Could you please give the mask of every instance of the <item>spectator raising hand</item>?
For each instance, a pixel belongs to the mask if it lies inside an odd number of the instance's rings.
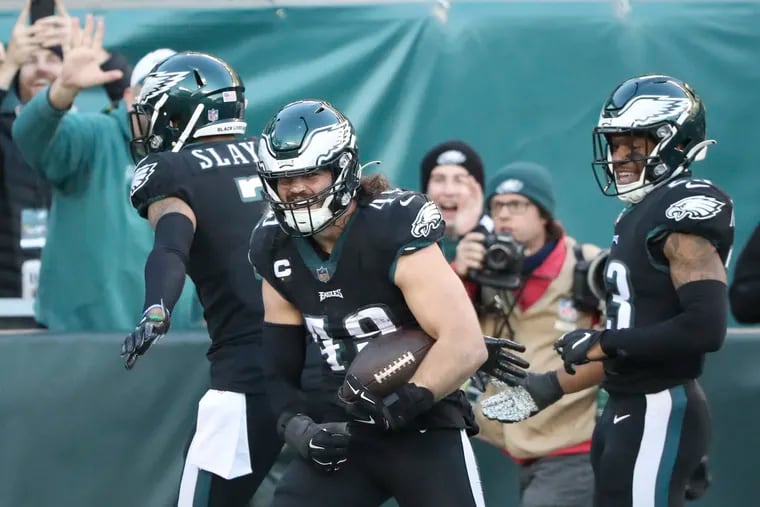
[[[120,79],[123,75],[121,70],[102,71],[101,67],[103,50],[102,44],[104,32],[104,20],[98,19],[96,23],[93,16],[88,13],[82,28],[78,18],[72,18],[70,35],[67,47],[64,50],[64,59],[60,77],[51,87],[49,100],[52,106],[60,110],[69,108],[78,92],[89,87],[96,86]]]
[[[458,204],[458,211],[454,220],[454,231],[457,237],[461,237],[476,228],[483,214],[483,206],[484,200],[483,193],[483,189],[473,175],[468,175],[462,178],[466,191],[461,194]]]
[[[26,73],[32,90],[39,89],[20,109],[12,127],[14,142],[23,158],[34,170],[27,168],[26,173],[41,175],[52,188],[52,207],[40,266],[35,319],[52,331],[126,331],[134,328],[133,316],[140,313],[144,288],[142,267],[153,243],[150,226],[133,213],[127,197],[134,166],[129,150],[130,131],[125,90],[109,89],[109,98],[117,97],[107,112],[76,112],[69,109],[80,90],[97,85],[123,84],[125,71],[102,66],[104,24],[87,15],[83,27],[78,19],[69,19],[67,32],[48,19],[43,22],[47,39],[68,34],[54,73],[47,59],[28,73],[22,71],[31,64],[24,63],[19,81],[23,88]],[[194,319],[191,314],[192,284],[187,283],[185,294],[172,313],[172,329],[187,328]],[[120,252],[131,252],[129,258],[121,258],[117,269],[102,260],[112,258]],[[87,242],[71,242],[69,238],[87,228]],[[103,293],[102,287],[116,287],[120,289]],[[53,49],[43,49],[34,53],[52,53]],[[53,82],[48,90],[40,89],[49,82]]]
[[[30,0],[28,0],[20,13],[12,30],[11,37],[5,52],[5,57],[0,67],[0,89],[7,90],[16,74],[23,63],[27,61],[35,51],[41,47],[37,39],[37,34],[41,28],[37,26],[30,26],[28,23],[29,16]]]

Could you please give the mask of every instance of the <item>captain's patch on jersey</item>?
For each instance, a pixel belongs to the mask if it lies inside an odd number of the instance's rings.
[[[443,218],[441,212],[435,203],[431,201],[427,201],[420,209],[412,225],[411,233],[415,238],[427,237],[431,231],[439,227],[443,222]]]
[[[157,163],[153,163],[144,165],[137,168],[134,173],[130,190],[130,196],[134,196],[135,192],[145,185],[150,177],[155,171]]]
[[[670,205],[665,212],[666,217],[674,220],[678,222],[686,218],[694,220],[705,220],[716,216],[726,204],[715,198],[704,195],[694,195],[682,199]]]

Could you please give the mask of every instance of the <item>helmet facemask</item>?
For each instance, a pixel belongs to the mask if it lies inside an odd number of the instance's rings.
[[[275,176],[261,176],[266,198],[279,222],[289,235],[299,237],[311,236],[327,228],[348,211],[350,203],[359,186],[360,174],[360,166],[353,150],[345,150],[329,163],[304,170],[280,173]],[[290,201],[283,201],[277,190],[277,182],[284,178],[294,177],[313,173],[322,170],[328,170],[332,177],[332,182],[328,187],[313,195]]]
[[[631,129],[596,127],[593,132],[594,160],[592,164],[597,182],[605,195],[616,196],[628,203],[635,203],[641,201],[645,195],[662,182],[670,179],[684,170],[684,154],[679,146],[677,125],[664,122],[662,124],[645,129],[629,128]],[[642,165],[638,180],[624,184],[618,182],[615,171],[615,166],[631,162]],[[629,135],[632,139],[627,143],[631,150],[630,159],[614,161],[610,140],[612,136],[624,136]],[[633,151],[634,137],[644,138],[653,146],[647,155],[642,155]]]
[[[159,151],[164,144],[164,139],[157,134],[153,133],[156,122],[160,113],[160,108],[169,96],[165,95],[156,103],[157,109],[151,103],[137,103],[133,104],[133,109],[128,115],[132,138],[130,141],[130,149],[133,159],[136,163],[150,153]]]

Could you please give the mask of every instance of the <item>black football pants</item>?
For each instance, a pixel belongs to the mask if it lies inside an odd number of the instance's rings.
[[[336,473],[329,474],[322,472],[301,458],[295,459],[284,474],[275,492],[272,507],[377,507],[393,496],[401,507],[485,507],[475,458],[467,434],[462,430],[451,429],[422,432],[412,430],[386,434],[353,434],[347,464]]]
[[[610,393],[610,397],[593,435],[591,456],[595,477],[594,507],[681,507],[685,505],[685,491],[689,479],[707,453],[710,431],[710,417],[704,394],[696,380],[654,394],[626,395]]]

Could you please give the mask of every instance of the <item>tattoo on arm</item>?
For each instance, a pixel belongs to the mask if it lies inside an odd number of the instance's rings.
[[[711,242],[700,236],[682,233],[671,233],[665,243],[664,252],[669,261],[671,278],[674,286],[677,289],[689,282],[703,280],[717,280],[726,283],[727,277],[725,268],[716,249]]]
[[[160,218],[169,213],[179,213],[188,217],[193,224],[194,229],[196,225],[196,218],[192,209],[184,200],[174,197],[168,197],[151,203],[148,208],[148,219],[152,227],[155,228]]]

